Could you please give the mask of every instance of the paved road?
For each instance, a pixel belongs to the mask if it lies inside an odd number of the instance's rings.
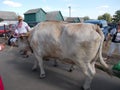
[[[17,49],[7,49],[7,50],[0,52],[0,74],[2,77],[5,88],[5,90],[80,90],[80,86],[82,85],[84,79],[84,75],[78,70],[80,69],[75,70],[72,72],[67,72],[67,70],[69,67],[69,65],[59,64],[59,66],[57,67],[53,67],[52,65],[52,61],[45,61],[45,68],[47,77],[44,79],[39,79],[39,68],[36,72],[32,72],[31,69],[33,64],[34,56],[30,56],[29,58],[25,59],[22,58],[18,53]],[[92,85],[92,90],[120,90],[120,79],[115,77],[112,77],[112,78],[102,71],[98,70],[97,69],[97,73],[94,78],[91,87]]]

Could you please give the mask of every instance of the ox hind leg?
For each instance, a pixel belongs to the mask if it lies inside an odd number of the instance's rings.
[[[90,63],[88,63],[82,62],[84,63],[80,63],[80,67],[85,75],[85,81],[82,88],[84,90],[91,90],[91,83],[96,72],[95,69],[95,63],[94,62]]]
[[[32,71],[36,71],[38,66],[38,62],[35,58],[34,63],[34,64],[32,68]]]

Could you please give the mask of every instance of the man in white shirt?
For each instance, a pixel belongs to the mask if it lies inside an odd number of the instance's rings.
[[[119,49],[118,50],[120,54],[120,22],[119,20],[117,27],[117,28],[112,29],[109,35],[108,34],[108,40],[107,39],[106,44],[107,47],[108,41],[109,40],[111,39],[111,44],[109,50],[107,54],[107,59],[105,60],[108,60],[112,55],[115,50],[115,49]]]
[[[25,41],[21,39],[24,39],[22,38],[21,37],[28,33],[31,29],[27,23],[23,21],[23,20],[22,16],[18,16],[18,23],[17,21],[16,26],[15,35],[16,33],[19,38],[18,39],[18,45],[21,50],[20,51],[21,54],[25,55],[27,51],[26,50],[25,48],[22,48],[26,46],[21,42]],[[27,40],[27,38],[25,37],[23,38]]]
[[[20,16],[18,16],[18,22],[16,24],[16,28],[15,33],[20,34],[20,35],[25,33],[29,32],[30,28],[28,24],[25,22],[24,22],[22,17]]]

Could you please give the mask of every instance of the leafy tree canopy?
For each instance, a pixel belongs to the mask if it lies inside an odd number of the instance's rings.
[[[0,17],[0,22],[3,21],[2,17],[1,19]]]
[[[83,21],[91,19],[88,17],[90,16],[86,16],[82,18],[85,20]]]
[[[118,23],[116,22],[120,21],[120,10],[117,10],[113,16],[112,20],[113,22],[114,23]]]
[[[106,22],[111,22],[112,20],[112,16],[108,13],[106,13],[100,16],[98,16],[98,20],[102,20],[101,19],[108,21]]]

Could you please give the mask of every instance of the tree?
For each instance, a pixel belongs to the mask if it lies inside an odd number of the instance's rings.
[[[107,22],[111,22],[112,20],[112,16],[108,13],[106,13],[100,16],[98,16],[98,20],[103,19],[107,21]]]
[[[116,22],[120,21],[120,10],[118,10],[115,12],[115,16],[114,14],[112,19],[113,23],[118,23]]]
[[[98,20],[104,19],[103,18],[102,14],[101,16],[98,16]]]
[[[91,19],[87,16],[86,16],[82,18],[85,20],[83,21]]]
[[[0,22],[3,21],[2,17],[1,19],[0,17]]]

